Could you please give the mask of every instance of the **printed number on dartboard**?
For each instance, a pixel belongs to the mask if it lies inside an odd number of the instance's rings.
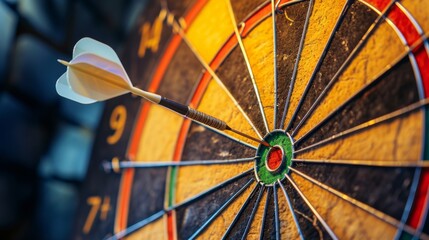
[[[111,135],[107,137],[107,142],[111,145],[115,144],[118,142],[122,135],[125,127],[127,116],[127,112],[126,108],[122,105],[117,105],[112,112],[109,123],[110,127],[113,131]]]
[[[87,198],[87,203],[90,207],[90,209],[85,222],[83,229],[82,228],[83,233],[88,234],[90,231],[95,220],[98,214],[100,220],[103,221],[107,219],[107,215],[111,208],[110,201],[110,197],[106,196],[103,199],[99,196],[92,196]]]

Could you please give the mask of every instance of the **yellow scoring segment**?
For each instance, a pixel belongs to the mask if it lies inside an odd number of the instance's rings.
[[[248,57],[255,79],[256,84],[259,92],[266,119],[270,130],[274,130],[274,97],[275,99],[274,90],[274,69],[273,42],[272,19],[273,18],[269,17],[262,22],[243,39],[243,43],[245,47]],[[260,108],[255,107],[255,110]]]
[[[247,162],[249,163],[234,164],[234,167],[227,165],[216,165],[194,166],[181,167],[178,172],[177,179],[175,202],[180,203],[185,200],[218,184],[240,174],[249,169],[253,167],[254,162]]]
[[[165,223],[166,225],[166,215],[163,216],[163,217],[138,230],[136,232],[125,238],[127,240],[132,240],[151,239],[167,239],[167,233]]]
[[[297,174],[292,173],[291,177],[299,187],[300,189],[316,210],[332,229],[339,239],[392,239],[395,235],[397,228],[383,221],[371,214],[359,208],[314,184],[305,179]],[[347,223],[347,228],[343,227],[345,223]],[[374,226],[378,226],[375,229]]]
[[[148,162],[159,161],[170,161],[173,157],[177,139],[183,121],[183,117],[169,110],[157,105],[152,104],[146,119],[145,125],[139,145],[139,149],[136,157],[136,161]]]
[[[253,137],[259,139],[255,132],[251,126],[246,120],[243,115],[233,102],[224,91],[214,80],[210,80],[210,82],[202,99],[197,109],[198,110],[208,114],[216,117],[228,123],[230,127]],[[228,131],[227,133],[232,136],[243,141],[255,146],[255,142],[232,132]]]
[[[224,1],[215,0],[211,0],[204,7],[188,29],[186,34],[191,43],[202,57],[206,63],[210,63],[221,47],[233,32],[233,27],[230,23],[227,7]]]
[[[227,207],[209,226],[199,237],[199,239],[219,239],[221,234],[225,233],[229,226],[244,203],[249,196],[252,191],[257,183],[253,182],[249,187]]]
[[[371,127],[346,137],[342,137],[318,148],[313,149],[307,152],[297,153],[296,158],[301,159],[316,159],[349,160],[396,161],[405,161],[414,162],[421,158],[421,142],[423,131],[422,123],[423,115],[421,111],[406,116],[400,117],[390,122]]]
[[[290,102],[289,108],[285,122],[285,128],[288,123],[300,100],[307,84],[318,61],[325,46],[341,12],[345,2],[344,0],[332,1],[315,0],[313,10],[310,19],[308,29],[304,43],[304,46],[298,67],[297,75]]]
[[[423,30],[424,33],[429,33],[429,8],[427,7],[421,7],[427,5],[427,1],[425,0],[402,0],[398,3],[401,4],[408,10],[418,23]]]
[[[349,66],[334,84],[323,100],[314,111],[315,114],[311,116],[298,132],[296,136],[298,138],[311,129],[314,125],[318,123],[339,106],[370,82],[383,71],[388,65],[393,63],[398,57],[406,51],[406,49],[393,28],[385,22],[380,25],[370,37],[367,42],[349,65]],[[385,49],[385,46],[389,46],[388,50]]]
[[[279,208],[280,228],[280,236],[285,239],[299,239],[300,237],[295,223],[289,207],[285,196],[281,188],[278,186],[277,188],[277,192]]]

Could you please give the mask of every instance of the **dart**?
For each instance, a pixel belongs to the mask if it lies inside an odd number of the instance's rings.
[[[141,97],[155,104],[160,105],[172,111],[195,121],[216,129],[223,131],[231,131],[244,137],[269,147],[271,146],[266,142],[255,138],[230,127],[223,121],[219,119],[182,104],[166,98],[157,94],[145,91],[138,88],[134,87],[115,51],[109,46],[90,38],[83,38],[76,43],[73,52],[73,59],[69,62],[62,60],[57,61],[66,66],[67,70],[58,80],[56,84],[56,89],[59,95],[74,101],[84,104],[89,104],[94,102],[107,100],[124,94],[131,93]]]

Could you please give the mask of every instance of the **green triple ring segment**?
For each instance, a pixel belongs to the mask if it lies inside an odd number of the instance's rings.
[[[283,180],[288,172],[289,170],[289,166],[291,165],[293,156],[293,143],[291,138],[289,134],[282,130],[274,130],[266,135],[263,139],[267,142],[272,146],[277,146],[283,148],[283,159],[282,164],[277,171],[273,172],[268,170],[266,164],[267,158],[270,148],[265,146],[261,144],[258,148],[256,154],[255,168],[255,173],[257,180],[266,185],[271,185],[278,180]]]

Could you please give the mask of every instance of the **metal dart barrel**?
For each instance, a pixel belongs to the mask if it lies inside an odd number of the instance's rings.
[[[262,144],[265,146],[270,147],[270,146],[267,142],[257,139],[253,137],[231,128],[225,122],[221,120],[206,114],[190,107],[176,102],[163,97],[159,103],[161,105],[179,113],[189,118],[214,128],[222,131],[227,130],[231,131],[245,137]]]
[[[209,126],[223,131],[228,129],[227,128],[227,124],[223,121],[214,117],[208,115],[204,113],[185,105],[176,102],[163,97],[162,97],[160,102],[158,103],[161,105],[181,114],[189,118]]]

